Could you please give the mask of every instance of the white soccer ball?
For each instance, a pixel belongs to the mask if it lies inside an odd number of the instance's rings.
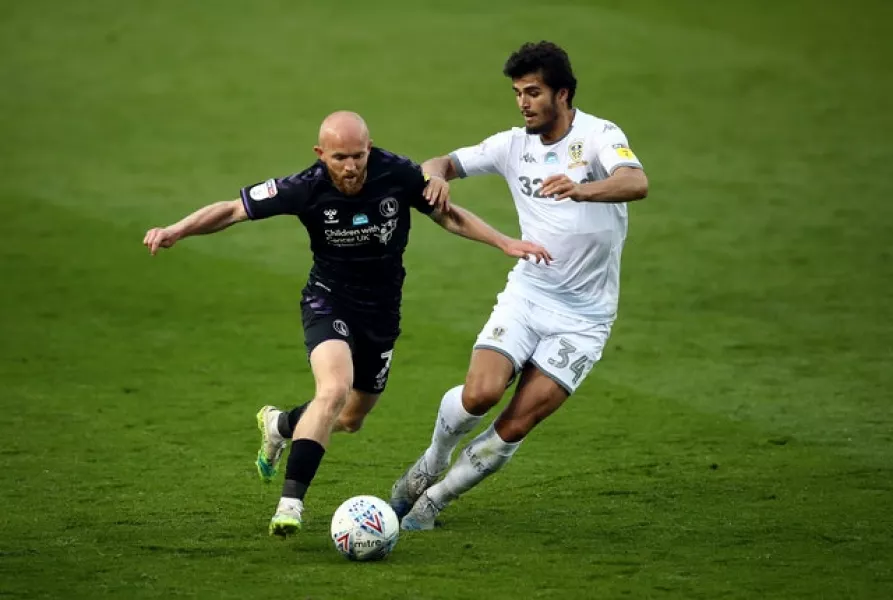
[[[331,536],[337,550],[348,559],[358,561],[369,561],[383,559],[391,552],[398,540],[400,531],[398,518],[387,502],[374,496],[363,495],[350,498],[341,504],[333,515],[331,526]]]

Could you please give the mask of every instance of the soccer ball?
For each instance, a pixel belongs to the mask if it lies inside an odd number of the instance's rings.
[[[350,498],[341,504],[333,515],[331,526],[331,536],[337,550],[348,559],[356,561],[370,561],[383,559],[390,553],[398,541],[399,533],[399,520],[387,502],[374,496],[362,495]]]

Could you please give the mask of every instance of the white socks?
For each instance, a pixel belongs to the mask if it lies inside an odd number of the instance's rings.
[[[276,512],[277,514],[282,513],[293,513],[297,512],[299,516],[303,511],[303,502],[301,499],[285,497],[281,497]]]
[[[461,453],[456,462],[441,481],[427,490],[427,495],[437,506],[442,507],[476,485],[488,476],[503,467],[517,450],[522,442],[508,443],[500,438],[493,425],[475,438]]]
[[[478,424],[482,417],[473,415],[467,412],[462,405],[462,391],[464,387],[460,385],[451,389],[444,394],[437,417],[431,443],[425,454],[425,463],[430,474],[440,473],[449,466],[451,455],[462,438]]]

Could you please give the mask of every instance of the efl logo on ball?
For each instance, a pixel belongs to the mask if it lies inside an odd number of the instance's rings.
[[[399,539],[399,522],[395,513],[385,501],[372,495],[354,496],[342,503],[334,513],[331,525],[331,536],[337,551],[350,560],[363,561],[381,560],[390,554]]]

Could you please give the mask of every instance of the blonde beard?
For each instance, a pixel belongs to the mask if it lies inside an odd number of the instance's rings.
[[[349,181],[343,178],[336,177],[330,169],[329,174],[336,188],[344,194],[352,196],[358,194],[362,189],[367,177],[367,172],[365,169],[356,179]]]

